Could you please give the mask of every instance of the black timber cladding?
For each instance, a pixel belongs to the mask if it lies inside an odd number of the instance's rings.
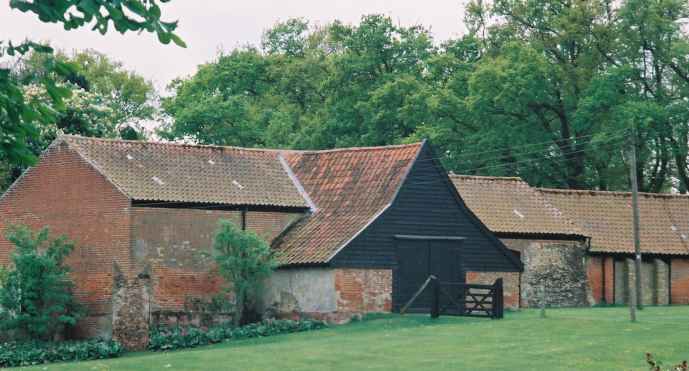
[[[359,268],[396,268],[395,235],[452,236],[463,237],[461,252],[462,269],[466,271],[509,272],[521,270],[521,263],[480,221],[468,208],[460,198],[442,166],[436,161],[429,145],[425,144],[402,185],[397,196],[388,209],[338,253],[331,262],[333,266]]]

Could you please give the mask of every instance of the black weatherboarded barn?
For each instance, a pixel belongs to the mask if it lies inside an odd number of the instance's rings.
[[[289,264],[293,266],[317,264],[340,269],[392,270],[392,309],[398,311],[432,273],[442,280],[455,282],[476,281],[485,278],[484,283],[512,273],[511,281],[518,291],[518,274],[522,263],[481,222],[466,206],[427,142],[414,145],[360,149],[353,155],[337,151],[329,152],[332,156],[322,155],[289,163],[306,192],[312,198],[316,208],[324,207],[295,225],[276,246],[287,253],[296,255]],[[318,241],[330,241],[342,228],[347,232],[327,251],[326,258],[315,261],[304,261],[303,256],[318,254],[325,248]],[[430,295],[416,301],[412,309],[426,310],[430,304]],[[346,228],[353,216],[359,216],[359,224],[352,228]],[[333,176],[333,182],[324,181],[322,177]],[[316,241],[313,248],[303,241]],[[518,292],[510,294],[518,298]],[[317,220],[328,217],[332,220]]]

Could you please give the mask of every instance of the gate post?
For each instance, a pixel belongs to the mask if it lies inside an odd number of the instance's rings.
[[[499,278],[494,282],[493,299],[493,318],[499,319],[503,318],[504,300],[503,291],[503,278]]]
[[[433,284],[432,297],[431,318],[435,319],[439,317],[440,313],[440,283],[438,278],[435,278],[432,280]]]

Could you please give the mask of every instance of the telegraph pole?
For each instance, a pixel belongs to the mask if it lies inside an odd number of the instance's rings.
[[[641,262],[640,239],[639,233],[640,223],[638,199],[637,167],[636,150],[636,132],[632,130],[632,137],[630,155],[630,177],[632,189],[633,228],[634,245],[635,255],[634,261],[635,277],[635,294],[636,308],[642,311],[641,280]],[[632,321],[635,321],[635,312],[632,315]],[[632,296],[630,292],[630,306]]]

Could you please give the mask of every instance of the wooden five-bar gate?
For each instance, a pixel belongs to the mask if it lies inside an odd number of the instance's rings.
[[[501,278],[497,279],[492,285],[480,284],[471,284],[455,282],[447,282],[441,281],[432,274],[402,308],[400,312],[403,315],[409,307],[421,293],[430,288],[432,295],[432,299],[430,313],[432,318],[436,318],[442,315],[485,317],[493,319],[498,319],[503,318],[504,303],[503,298],[503,282]]]

